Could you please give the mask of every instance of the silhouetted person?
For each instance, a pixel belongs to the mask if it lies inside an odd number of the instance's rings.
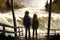
[[[36,39],[37,37],[37,31],[39,24],[38,19],[36,14],[34,14],[33,17],[32,22],[33,34],[33,39],[34,37],[34,33],[36,30]]]
[[[29,15],[29,11],[25,11],[25,15],[23,19],[23,24],[25,28],[25,36],[27,39],[27,30],[29,34],[28,35],[30,39],[30,31],[31,21]]]

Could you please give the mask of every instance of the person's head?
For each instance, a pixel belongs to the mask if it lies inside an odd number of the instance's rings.
[[[37,18],[37,15],[35,14],[34,13],[33,18]]]
[[[29,11],[25,11],[25,15],[28,15],[29,13]]]

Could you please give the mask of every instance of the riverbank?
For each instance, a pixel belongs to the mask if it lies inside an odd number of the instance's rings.
[[[60,13],[60,0],[54,0],[52,3],[51,7],[51,11],[55,13]],[[47,0],[45,7],[46,11],[50,11],[49,10],[50,2],[49,4]]]
[[[0,12],[4,13],[5,12],[9,12],[10,11],[12,7],[11,2],[11,0],[1,0],[0,3]],[[14,9],[17,9],[25,7],[25,5],[21,2],[17,0],[14,0]]]

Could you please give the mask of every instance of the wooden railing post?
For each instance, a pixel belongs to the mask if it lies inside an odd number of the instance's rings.
[[[5,26],[3,26],[3,33],[5,36]]]
[[[23,27],[19,27],[18,29],[19,35],[19,37],[23,36]]]
[[[51,18],[51,12],[52,0],[50,0],[49,11],[48,23],[48,25],[47,36],[49,37],[50,32],[50,28]]]
[[[19,32],[19,38],[20,36],[20,28],[18,28]]]
[[[12,13],[14,25],[15,37],[17,37],[17,32],[16,34],[17,30],[16,25],[16,20],[14,12],[14,5],[12,4],[14,4],[13,0],[11,0],[12,9]]]

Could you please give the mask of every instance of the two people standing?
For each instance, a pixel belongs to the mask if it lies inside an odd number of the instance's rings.
[[[31,24],[31,19],[29,15],[29,11],[25,11],[25,15],[23,19],[23,24],[25,28],[25,36],[27,39],[27,31],[29,34],[28,35],[30,39],[30,27],[32,24],[33,34],[33,39],[34,37],[34,33],[36,30],[36,39],[37,37],[37,31],[39,24],[38,19],[36,14],[33,15],[32,23]]]

